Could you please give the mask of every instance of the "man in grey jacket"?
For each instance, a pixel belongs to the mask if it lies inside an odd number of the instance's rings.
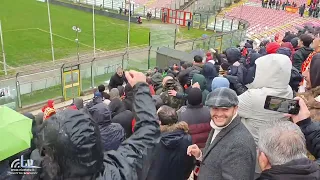
[[[256,146],[253,137],[242,123],[239,116],[237,115],[238,105],[238,99],[236,93],[232,90],[228,88],[219,88],[208,94],[206,101],[206,105],[210,107],[211,120],[210,125],[213,128],[210,133],[205,147],[202,152],[196,144],[192,145],[188,147],[186,154],[195,156],[197,160],[201,161],[200,171],[198,178],[201,180],[205,179],[224,180],[253,180],[256,161]]]

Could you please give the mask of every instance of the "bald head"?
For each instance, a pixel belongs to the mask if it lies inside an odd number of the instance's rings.
[[[320,53],[320,38],[318,37],[319,38],[315,38],[313,41],[313,46],[314,50],[318,53]]]

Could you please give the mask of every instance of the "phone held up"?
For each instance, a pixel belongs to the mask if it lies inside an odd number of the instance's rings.
[[[264,107],[264,109],[280,112],[285,113],[291,114],[295,115],[299,113],[300,109],[299,102],[298,100],[287,99],[273,96],[267,96],[266,99]]]

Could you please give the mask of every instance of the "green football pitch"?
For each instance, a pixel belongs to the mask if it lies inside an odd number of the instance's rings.
[[[51,51],[49,27],[47,8],[46,3],[35,1],[37,0],[0,0],[0,19],[2,23],[4,46],[6,55],[7,65],[14,67],[29,64],[42,62],[51,60]],[[59,59],[72,56],[76,56],[77,45],[75,41],[76,37],[76,33],[72,29],[73,25],[81,28],[81,33],[79,34],[80,50],[81,53],[88,53],[93,51],[92,14],[56,5],[50,5],[51,12],[52,26],[55,55],[55,59]],[[126,47],[127,35],[127,22],[102,16],[96,15],[96,44],[97,52],[117,49]],[[149,29],[132,23],[130,35],[130,46],[147,45],[149,36]],[[1,56],[0,61],[3,61]]]

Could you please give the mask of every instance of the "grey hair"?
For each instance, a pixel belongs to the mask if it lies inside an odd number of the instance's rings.
[[[304,134],[301,131],[299,127],[295,124],[289,121],[273,121],[264,129],[260,129],[258,147],[260,151],[265,153],[271,165],[281,165],[297,159],[306,158],[307,153]]]

